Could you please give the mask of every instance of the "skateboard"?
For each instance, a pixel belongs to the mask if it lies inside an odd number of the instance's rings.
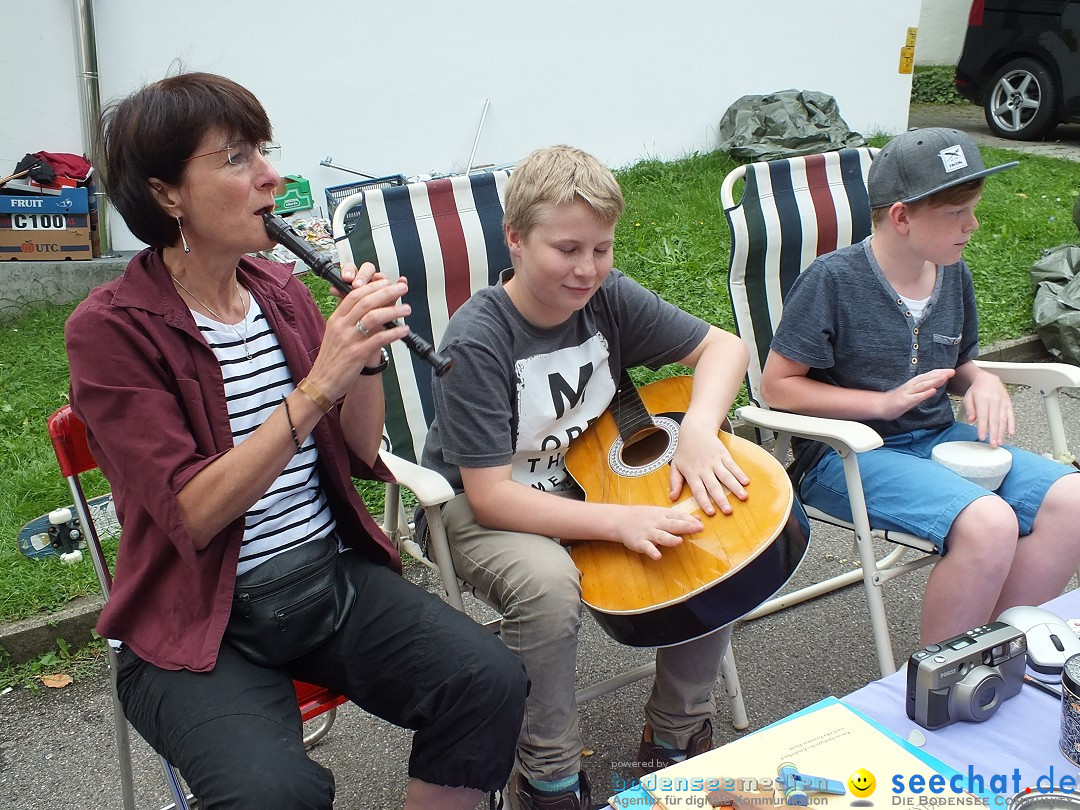
[[[85,542],[82,529],[74,505],[64,508],[56,509],[29,522],[19,531],[17,543],[20,550],[27,558],[38,559],[58,555],[63,562],[73,564],[81,561]],[[115,512],[111,493],[88,500],[90,516],[100,537],[119,534],[120,528]]]

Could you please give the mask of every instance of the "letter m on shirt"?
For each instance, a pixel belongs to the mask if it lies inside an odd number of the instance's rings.
[[[548,378],[549,389],[556,418],[561,419],[568,409],[573,409],[581,402],[587,385],[592,376],[595,367],[590,363],[579,367],[576,387],[559,373],[550,374]]]

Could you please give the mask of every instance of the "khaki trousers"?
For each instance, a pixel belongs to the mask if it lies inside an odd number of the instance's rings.
[[[549,536],[488,529],[478,524],[463,493],[444,506],[443,515],[456,571],[486,601],[502,613],[501,636],[504,643],[521,658],[532,683],[516,753],[525,778],[555,780],[578,774],[582,750],[575,696],[576,657],[582,605],[579,573],[565,547]],[[667,741],[685,749],[690,738],[714,712],[712,692],[730,639],[730,626],[679,646],[657,649],[655,682],[644,711],[646,721]]]

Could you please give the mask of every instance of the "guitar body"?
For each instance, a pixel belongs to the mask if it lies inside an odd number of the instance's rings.
[[[586,493],[587,501],[631,505],[650,504],[681,509],[696,515],[705,525],[704,531],[685,536],[680,546],[661,548],[662,560],[655,561],[616,542],[590,540],[574,543],[569,551],[582,576],[582,598],[605,631],[617,641],[635,647],[669,646],[700,637],[742,617],[767,600],[787,582],[804,556],[809,538],[809,524],[782,465],[760,446],[724,432],[718,434],[738,465],[750,478],[747,501],[730,498],[733,514],[709,516],[700,510],[686,486],[674,504],[669,498],[670,458],[677,444],[678,425],[690,400],[691,377],[661,379],[636,391],[658,429],[649,437],[637,442],[640,432],[624,440],[616,423],[614,403],[567,451],[566,468]]]

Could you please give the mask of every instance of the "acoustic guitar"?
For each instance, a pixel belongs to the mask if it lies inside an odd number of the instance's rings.
[[[691,378],[685,376],[661,380],[636,389],[625,373],[610,408],[568,447],[565,467],[585,492],[587,501],[630,505],[651,504],[677,508],[697,516],[706,525],[702,532],[684,536],[681,545],[661,548],[662,560],[655,561],[616,542],[585,540],[571,544],[570,553],[581,573],[582,599],[604,630],[615,640],[634,647],[668,646],[697,638],[742,617],[767,600],[787,582],[806,553],[810,526],[781,463],[756,444],[721,431],[719,437],[750,481],[746,502],[731,496],[732,514],[709,516],[700,510],[686,485],[675,503],[669,497],[671,460],[679,439],[679,425],[690,400]]]

